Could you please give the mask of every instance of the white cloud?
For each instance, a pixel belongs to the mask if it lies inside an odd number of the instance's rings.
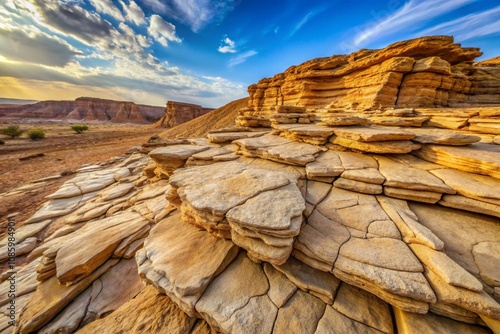
[[[144,4],[148,6],[155,11],[165,14],[178,20],[191,27],[192,31],[196,32],[211,23],[222,20],[228,12],[230,12],[240,0],[228,0],[224,1],[216,0],[166,0],[162,1],[156,0],[143,0]]]
[[[460,18],[437,25],[419,32],[419,35],[427,35],[440,34],[453,35],[459,41],[463,41],[471,38],[485,36],[497,33],[500,33],[500,6],[481,12],[470,14]]]
[[[147,49],[155,39],[165,43],[182,40],[176,35],[174,26],[158,17],[152,16],[148,29],[154,36],[144,36],[137,33],[133,26],[121,21],[117,26],[103,19],[100,14],[65,1],[55,0],[5,0],[0,2],[0,10],[5,16],[0,22],[0,30],[8,30],[10,39],[14,44],[14,48],[8,40],[0,43],[0,48],[5,45],[11,49],[0,52],[0,91],[10,96],[16,95],[20,98],[35,96],[40,100],[49,99],[56,95],[67,98],[98,94],[104,97],[132,100],[140,103],[164,105],[167,99],[189,102],[211,107],[217,107],[246,95],[246,89],[242,85],[220,78],[213,80],[189,74],[188,71],[170,66],[167,61],[157,59]],[[70,45],[75,39],[87,46],[84,54]],[[22,53],[19,57],[15,54],[15,47],[19,47]],[[81,22],[81,26],[73,24],[76,21]],[[11,34],[15,30],[18,35]]]
[[[4,57],[17,62],[26,62],[51,66],[57,66],[61,67],[66,65],[73,60],[74,56],[83,54],[64,40],[58,37],[50,35],[31,25],[20,28],[4,25],[0,25],[0,54]]]
[[[221,45],[219,46],[218,51],[221,53],[233,53],[237,52],[235,48],[235,42],[228,37],[226,35],[225,38],[221,41]]]
[[[229,62],[229,66],[231,67],[235,66],[244,62],[249,58],[253,56],[258,54],[258,52],[254,50],[251,50],[240,54],[239,55],[232,58],[231,59]]]
[[[148,31],[149,35],[158,41],[162,45],[165,47],[168,46],[168,41],[177,42],[181,42],[181,39],[176,35],[175,26],[172,24],[163,20],[159,15],[153,14],[150,19],[150,26],[148,27]]]
[[[137,4],[134,0],[129,0],[129,5],[128,5],[123,1],[119,0],[125,12],[127,21],[132,22],[136,25],[138,26],[142,25],[146,23],[145,16],[144,12],[143,11]]]
[[[112,0],[89,0],[92,5],[93,5],[97,12],[110,15],[112,17],[119,21],[125,21],[125,18],[123,16],[121,11],[113,4]]]
[[[427,21],[434,18],[445,14],[477,0],[410,0],[397,10],[388,16],[381,20],[373,22],[364,28],[354,37],[354,45],[357,47],[380,38],[391,35],[397,32],[403,32],[405,28],[413,31]]]
[[[140,45],[145,48],[147,48],[151,46],[152,45],[152,41],[148,38],[145,36],[141,35],[137,35],[137,40]]]

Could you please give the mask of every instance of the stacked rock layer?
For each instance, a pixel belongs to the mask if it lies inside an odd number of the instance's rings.
[[[27,254],[29,263],[16,269],[16,326],[12,328],[7,310],[10,272],[2,273],[0,331],[22,333],[38,332],[119,333],[165,332],[170,333],[500,333],[500,142],[492,127],[474,127],[470,124],[493,124],[500,114],[500,107],[464,109],[391,109],[365,113],[348,110],[331,110],[320,117],[303,107],[278,105],[256,116],[242,116],[236,120],[237,126],[211,131],[206,138],[169,140],[154,137],[137,152],[103,166],[87,166],[52,195],[44,205],[16,231],[18,255]],[[469,52],[450,46],[434,54],[451,62],[467,61]],[[401,47],[400,54],[410,55],[412,48]],[[4,246],[8,245],[7,237],[0,242]]]
[[[479,66],[473,64],[474,59],[482,54],[477,48],[464,48],[454,42],[452,37],[443,36],[420,38],[396,43],[379,50],[361,50],[351,54],[314,59],[288,69],[283,73],[261,80],[247,89],[250,96],[249,107],[250,111],[257,112],[268,110],[276,105],[302,106],[312,109],[348,108],[362,110],[371,110],[396,107],[454,107],[500,103],[500,90],[497,84],[500,77],[500,68],[497,64],[486,63]]]

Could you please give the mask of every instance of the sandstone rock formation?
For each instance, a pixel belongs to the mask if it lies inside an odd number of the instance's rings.
[[[199,105],[179,102],[172,101],[168,101],[165,110],[165,112],[161,119],[158,121],[157,126],[162,127],[168,128],[173,127],[186,122],[203,115],[215,109],[212,108],[205,108]]]
[[[108,165],[83,167],[74,178],[64,183],[17,232],[19,248],[28,255],[30,263],[17,269],[16,328],[10,327],[8,311],[0,312],[0,330],[13,333],[97,332],[116,333],[149,331],[175,333],[500,333],[500,143],[496,134],[476,128],[449,129],[438,119],[435,123],[401,122],[397,119],[435,115],[454,115],[468,124],[470,119],[495,119],[500,107],[461,109],[392,109],[378,112],[376,116],[390,121],[372,124],[372,113],[350,112],[329,119],[313,118],[304,107],[277,105],[268,113],[259,113],[257,122],[214,130],[205,138],[175,139],[152,138],[141,150]],[[450,46],[435,54],[446,61],[461,61],[468,53]],[[8,292],[10,273],[0,274],[0,291]],[[11,302],[5,292],[0,295],[1,307]],[[409,53],[403,42],[397,50]],[[237,118],[237,125],[251,118]],[[0,241],[0,245],[8,244],[8,238]]]
[[[425,37],[393,44],[381,50],[361,50],[351,54],[314,59],[288,69],[283,73],[261,80],[247,89],[250,95],[249,107],[252,112],[266,111],[277,105],[302,106],[314,111],[330,110],[337,108],[364,110],[386,109],[396,107],[453,107],[495,104],[500,103],[500,91],[497,85],[500,75],[500,67],[486,63],[481,66],[474,65],[473,60],[482,54],[477,48],[464,48],[454,43],[452,37],[439,36],[437,37]]]
[[[163,114],[163,108],[144,105],[138,105],[132,102],[117,101],[86,97],[82,97],[72,101],[43,101],[30,105],[6,107],[2,107],[2,116],[10,118],[60,119],[90,121],[109,121],[115,123],[138,123],[143,124],[156,122]]]

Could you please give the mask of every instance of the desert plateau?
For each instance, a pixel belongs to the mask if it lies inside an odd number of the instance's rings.
[[[377,45],[324,56],[317,55],[289,64],[296,55],[279,52],[279,62],[260,48],[245,50],[252,37],[239,42],[224,34],[215,55],[204,53],[208,64],[218,57],[228,57],[227,64],[217,69],[227,76],[261,75],[238,94],[241,85],[207,71],[198,77],[197,61],[189,63],[193,70],[185,71],[195,44],[202,51],[205,40],[223,27],[236,37],[246,24],[244,18],[265,16],[257,2],[192,2],[189,8],[171,1],[90,1],[33,3],[25,0],[0,5],[12,24],[28,11],[39,16],[32,24],[63,31],[79,41],[31,31],[47,43],[60,43],[58,56],[38,59],[45,62],[43,73],[69,53],[65,71],[80,70],[79,87],[72,80],[44,82],[47,94],[62,85],[68,90],[104,91],[124,99],[88,97],[38,100],[33,96],[7,94],[0,106],[0,203],[0,333],[26,334],[30,333],[307,334],[375,334],[460,333],[500,334],[500,59],[491,39],[500,36],[493,24],[500,7],[488,2],[407,1],[383,12],[373,24],[352,33],[352,46]],[[268,25],[255,19],[263,37],[286,33],[284,45],[301,50],[301,36],[317,36],[307,44],[331,37],[316,20],[338,12],[325,2],[319,7],[300,1],[283,7],[270,3],[269,10],[287,17],[295,11],[296,26]],[[109,44],[89,35],[93,21],[101,35],[122,36]],[[76,16],[90,25],[77,33],[64,25]],[[439,23],[426,23],[419,37],[411,35],[423,17],[439,19]],[[399,40],[383,44],[388,33],[384,28],[398,28]],[[116,72],[106,72],[99,66],[112,58]],[[20,74],[3,82],[20,84],[25,78]],[[262,62],[245,71],[245,64],[256,57]],[[87,54],[80,42],[100,52]],[[32,137],[34,128],[43,132],[44,138]],[[331,29],[342,23],[324,20]],[[269,57],[281,66],[267,67]],[[27,66],[31,59],[15,53]],[[170,50],[163,59],[159,47]],[[148,85],[137,78],[150,77]],[[0,23],[0,29],[16,29]]]

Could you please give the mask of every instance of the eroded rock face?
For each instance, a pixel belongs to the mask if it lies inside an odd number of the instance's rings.
[[[157,126],[169,128],[186,122],[203,115],[215,109],[212,108],[205,108],[199,105],[187,103],[171,101],[168,101],[165,109],[163,117],[158,121]]]
[[[482,54],[479,49],[463,48],[459,44],[455,44],[452,37],[439,36],[435,37],[424,37],[396,43],[379,50],[363,50],[347,55],[318,58],[290,68],[272,78],[263,79],[247,88],[250,96],[249,107],[254,111],[268,110],[277,105],[301,106],[311,110],[338,108],[369,110],[397,107],[427,107],[446,106],[454,107],[473,104],[492,104],[499,103],[500,95],[495,79],[499,77],[499,67],[475,67],[471,64],[474,59]]]

